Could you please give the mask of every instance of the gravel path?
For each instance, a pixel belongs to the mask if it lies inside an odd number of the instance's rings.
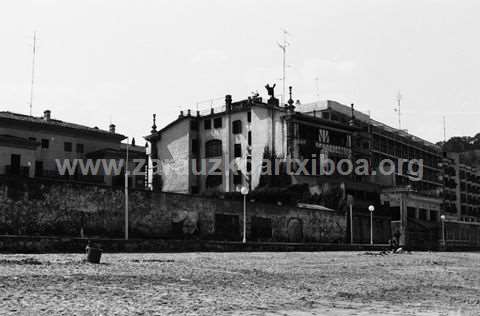
[[[197,253],[175,254],[104,254],[101,265],[83,263],[83,255],[0,255],[0,315],[289,315],[480,315],[480,253],[422,253],[387,255],[359,252],[319,252],[315,253]]]

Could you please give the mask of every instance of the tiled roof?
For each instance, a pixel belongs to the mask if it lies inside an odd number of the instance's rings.
[[[7,111],[0,111],[0,119],[6,119],[11,120],[22,121],[28,123],[37,124],[47,126],[57,127],[82,131],[99,134],[102,134],[106,136],[114,136],[120,138],[126,138],[124,135],[111,133],[111,132],[94,127],[90,127],[78,124],[63,121],[55,119],[45,119],[42,117],[37,117],[15,113]]]

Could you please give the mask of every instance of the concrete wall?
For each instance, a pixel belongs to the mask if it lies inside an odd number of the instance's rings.
[[[178,122],[168,129],[162,132],[161,140],[156,143],[158,155],[161,164],[159,167],[162,174],[162,190],[171,192],[188,193],[190,189],[190,175],[189,162],[191,158],[190,154],[191,150],[191,143],[189,134],[190,130],[190,120],[184,120],[179,122]]]
[[[0,235],[56,235],[79,236],[82,227],[86,236],[116,237],[120,239],[123,235],[124,207],[124,195],[122,190],[104,186],[87,185],[76,183],[49,182],[33,180],[26,182],[20,182],[10,179],[0,178]],[[242,222],[242,201],[213,199],[180,194],[158,193],[146,191],[132,191],[129,196],[130,206],[130,234],[132,238],[166,237],[178,234],[178,225],[183,238],[222,239],[218,234],[215,216],[219,214],[228,214],[238,217],[238,223]],[[267,218],[271,220],[271,241],[285,241],[344,242],[346,222],[344,215],[333,212],[257,203],[247,203],[247,237],[252,235],[252,216]],[[301,228],[300,237],[294,235],[299,223]],[[240,235],[242,225],[238,225],[236,237]]]

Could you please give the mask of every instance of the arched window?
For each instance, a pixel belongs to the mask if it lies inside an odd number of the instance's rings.
[[[221,156],[222,154],[222,141],[217,139],[212,139],[214,140],[210,140],[205,143],[205,156],[208,157],[214,157]]]

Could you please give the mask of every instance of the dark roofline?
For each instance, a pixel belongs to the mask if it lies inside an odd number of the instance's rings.
[[[294,118],[304,121],[308,121],[332,127],[346,130],[354,132],[354,131],[358,131],[362,130],[358,127],[349,125],[334,121],[318,117],[317,117],[299,112],[296,112],[290,116]]]

